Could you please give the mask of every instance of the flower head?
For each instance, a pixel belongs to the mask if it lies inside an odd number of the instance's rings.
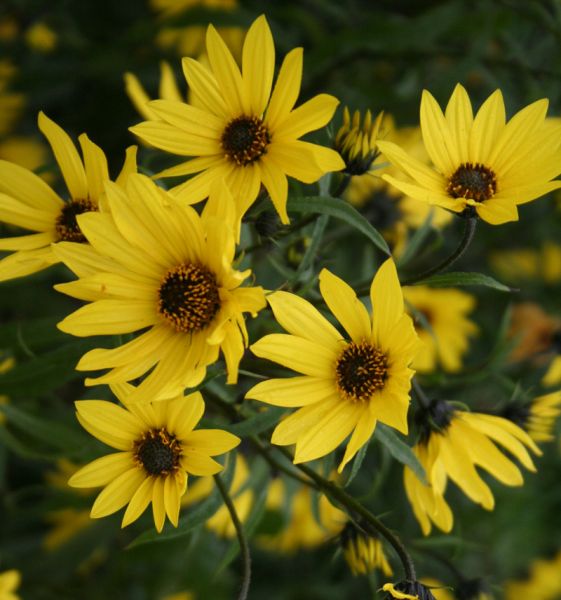
[[[380,112],[373,121],[371,111],[367,110],[363,118],[358,110],[354,112],[352,119],[346,106],[343,115],[343,123],[336,135],[334,142],[334,147],[342,157],[346,165],[344,172],[350,175],[362,175],[368,172],[379,153],[376,144],[384,112]]]
[[[178,525],[180,501],[187,487],[188,474],[202,476],[216,474],[222,470],[222,466],[210,457],[227,452],[239,444],[239,438],[227,432],[215,429],[194,430],[205,409],[201,394],[197,392],[186,397],[178,396],[172,399],[139,405],[129,401],[132,385],[122,384],[111,388],[125,407],[107,401],[89,400],[76,402],[77,417],[83,427],[98,439],[119,451],[95,460],[81,469],[69,479],[69,485],[75,487],[104,487],[92,506],[91,518],[99,518],[110,515],[128,505],[122,520],[122,527],[136,521],[151,502],[156,530],[161,531],[167,516],[174,526]]]
[[[474,117],[467,91],[459,83],[455,88],[444,114],[433,96],[425,89],[421,100],[420,118],[424,144],[434,166],[430,168],[391,142],[379,142],[378,147],[387,159],[407,173],[414,182],[405,182],[389,175],[382,176],[390,183],[411,197],[460,213],[465,211],[474,212],[483,220],[495,225],[518,220],[518,205],[532,201],[561,186],[561,181],[550,181],[561,173],[560,133],[558,124],[545,121],[548,103],[544,98],[527,106],[506,123],[504,102],[500,90],[495,91],[485,102]]]
[[[325,269],[320,274],[320,291],[328,307],[347,332],[348,340],[306,300],[288,292],[275,292],[267,297],[275,317],[289,334],[269,334],[250,347],[257,356],[271,360],[302,374],[290,379],[274,379],[259,383],[248,392],[247,397],[278,406],[301,408],[281,422],[273,432],[272,443],[282,445],[296,444],[295,463],[313,460],[331,452],[352,433],[339,472],[372,436],[378,419],[406,434],[410,381],[414,372],[409,368],[417,349],[417,338],[410,318],[404,311],[402,294],[394,262],[389,258],[379,269],[371,284],[372,317],[349,285]]]
[[[385,576],[390,577],[393,573],[385,555],[382,543],[379,537],[371,535],[358,528],[350,521],[345,527],[341,535],[341,542],[345,559],[351,570],[354,575],[366,575],[372,572],[376,569],[380,569]]]
[[[387,591],[386,600],[398,599],[399,600],[435,600],[434,596],[429,588],[417,581],[403,581],[395,585],[391,583],[387,583],[382,587],[383,591]]]
[[[265,186],[283,222],[288,223],[286,208],[288,188],[287,175],[307,183],[316,182],[324,173],[344,169],[344,163],[334,150],[299,140],[304,134],[322,127],[330,120],[338,102],[334,97],[322,93],[293,110],[298,95],[302,73],[302,48],[291,50],[283,62],[274,89],[273,84],[275,50],[271,33],[265,17],[261,15],[250,27],[244,43],[241,71],[221,37],[212,25],[208,27],[206,43],[210,69],[190,57],[183,60],[184,73],[193,95],[193,104],[159,100],[149,103],[149,108],[160,118],[160,122],[144,122],[130,129],[140,138],[160,149],[184,156],[197,157],[159,173],[161,177],[196,175],[173,189],[173,193],[181,200],[191,204],[205,199],[214,180],[223,179],[231,189],[235,203],[238,222],[257,197],[261,184]]]
[[[132,381],[156,366],[134,392],[134,401],[174,395],[202,381],[207,366],[218,359],[219,349],[223,352],[228,370],[228,383],[236,383],[238,365],[248,341],[243,312],[255,314],[266,304],[261,287],[245,288],[238,287],[251,273],[236,271],[232,265],[235,248],[229,191],[218,183],[201,217],[190,206],[183,206],[144,176],[130,176],[125,191],[114,185],[107,185],[107,201],[112,214],[92,213],[78,217],[78,222],[91,247],[75,244],[59,244],[55,250],[62,260],[80,277],[77,281],[56,286],[58,290],[90,302],[63,320],[58,327],[64,331],[79,336],[124,334],[144,330],[138,337],[114,349],[95,349],[83,356],[77,366],[78,370],[112,369],[109,373],[99,378],[86,380],[86,384]]]
[[[69,200],[64,201],[36,174],[18,165],[0,159],[0,221],[16,226],[34,233],[0,239],[0,249],[14,252],[0,261],[0,281],[23,276],[39,271],[59,261],[53,250],[53,244],[68,241],[82,243],[86,240],[78,224],[77,216],[85,213],[96,212],[103,207],[103,183],[109,180],[107,161],[102,150],[83,133],[79,138],[83,156],[82,160],[69,136],[55,123],[43,114],[39,113],[39,127],[50,144],[69,192]],[[136,147],[127,149],[127,158],[116,182],[123,184],[129,174],[136,171]]]
[[[494,498],[490,488],[477,472],[476,467],[480,467],[505,485],[518,486],[523,484],[522,474],[516,465],[503,454],[496,445],[501,446],[520,461],[529,471],[536,471],[527,447],[539,456],[541,451],[525,431],[506,418],[461,410],[442,400],[434,400],[423,416],[423,430],[420,441],[413,450],[426,472],[427,484],[422,483],[408,466],[404,470],[404,481],[406,493],[424,534],[428,535],[432,529],[431,521],[444,532],[451,531],[454,516],[444,498],[448,478],[458,485],[469,498],[487,510],[494,509]]]
[[[21,581],[21,576],[20,572],[14,569],[11,569],[0,573],[0,599],[5,600],[19,600],[20,596],[14,593],[19,586]]]
[[[552,441],[554,437],[553,433],[557,417],[561,414],[561,391],[551,393],[537,397],[527,404],[510,404],[503,412],[502,416],[512,421],[526,431],[535,442],[545,442]]]
[[[460,371],[462,364],[462,358],[469,346],[469,337],[477,333],[477,327],[467,316],[475,306],[475,298],[469,294],[455,289],[436,289],[425,286],[408,287],[403,290],[405,302],[415,318],[415,326],[423,347],[419,352],[413,364],[414,369],[421,372],[432,372],[440,363],[446,371],[453,372]]]

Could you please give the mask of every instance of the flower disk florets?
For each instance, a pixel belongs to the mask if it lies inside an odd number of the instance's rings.
[[[242,116],[232,120],[226,127],[221,138],[221,144],[227,158],[240,166],[245,166],[259,159],[262,155],[266,153],[266,149],[271,140],[269,132],[262,120],[257,117]]]
[[[344,350],[337,361],[336,370],[337,384],[342,393],[348,398],[355,401],[367,401],[374,392],[383,389],[387,377],[388,365],[387,356],[380,350],[368,342],[356,343],[352,341]]]
[[[142,438],[134,443],[134,453],[136,461],[143,467],[148,474],[157,476],[160,475],[168,475],[178,469],[181,452],[181,446],[177,439],[165,429],[162,428],[157,430],[151,430],[143,434]]]
[[[183,264],[170,270],[165,276],[159,290],[159,311],[171,324],[175,330],[187,333],[200,331],[209,325],[220,308],[220,300],[218,287],[215,275],[202,265],[190,264]]]
[[[450,178],[447,188],[447,192],[454,198],[464,198],[473,200],[476,202],[482,202],[493,197],[497,189],[496,178],[495,174],[492,170],[480,163],[474,163],[468,162],[460,165]]]
[[[76,218],[79,215],[88,212],[97,211],[97,205],[89,199],[78,199],[65,203],[61,210],[59,215],[56,220],[55,225],[55,229],[58,237],[58,241],[66,241],[80,243],[85,243],[87,240],[81,231]]]

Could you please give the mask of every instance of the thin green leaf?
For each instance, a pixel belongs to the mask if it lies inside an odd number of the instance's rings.
[[[289,199],[287,207],[288,212],[312,213],[317,213],[330,216],[345,222],[352,227],[361,233],[371,241],[383,252],[388,255],[391,254],[386,242],[382,236],[355,208],[345,201],[327,196],[316,196],[312,197],[294,197]]]
[[[245,437],[251,435],[256,435],[268,429],[277,424],[282,416],[286,412],[286,408],[276,407],[269,407],[264,411],[259,413],[240,423],[223,425],[222,428],[227,430],[232,433],[241,437]]]
[[[424,484],[426,481],[425,472],[422,466],[408,445],[399,438],[394,431],[382,423],[378,423],[375,432],[374,437],[383,443],[393,457],[401,463],[409,467],[419,478]]]
[[[307,249],[301,262],[297,270],[297,275],[299,276],[307,269],[311,266],[319,250],[324,233],[329,220],[329,215],[322,215],[315,224],[310,245]]]
[[[418,283],[435,287],[450,287],[473,286],[482,286],[491,288],[505,292],[515,292],[519,289],[509,287],[502,283],[487,275],[475,272],[451,272],[434,275]]]
[[[434,208],[433,208],[421,226],[410,239],[403,253],[396,262],[399,268],[404,266],[413,258],[417,255],[420,248],[425,240],[431,232],[434,212]]]
[[[0,410],[6,417],[8,423],[23,431],[27,435],[47,444],[49,447],[63,449],[69,453],[73,453],[81,449],[88,438],[78,429],[74,429],[58,421],[50,420],[30,414],[10,404],[0,405]]]

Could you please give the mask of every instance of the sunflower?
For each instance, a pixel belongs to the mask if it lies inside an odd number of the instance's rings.
[[[0,600],[20,600],[20,596],[14,593],[19,586],[21,581],[21,576],[20,572],[14,569],[11,569],[0,573]]]
[[[381,570],[384,576],[388,577],[392,576],[393,572],[386,558],[381,539],[377,536],[366,533],[357,527],[350,521],[345,527],[341,535],[341,542],[345,559],[350,568],[353,575],[366,575],[377,569]]]
[[[444,498],[448,478],[455,482],[470,499],[487,510],[494,509],[494,497],[489,487],[480,476],[475,467],[479,466],[505,485],[518,486],[523,484],[522,474],[516,465],[499,451],[496,444],[503,447],[529,470],[535,472],[535,467],[526,447],[538,455],[542,453],[526,432],[508,419],[497,416],[460,410],[445,401],[433,400],[422,416],[424,420],[421,439],[413,450],[425,470],[428,485],[423,484],[408,466],[404,470],[404,486],[415,515],[425,536],[431,532],[431,519],[437,527],[446,532],[452,530],[453,516]]]
[[[323,493],[317,497],[308,485],[301,485],[291,495],[288,487],[281,478],[275,478],[270,485],[266,501],[266,508],[270,511],[283,517],[283,525],[279,532],[271,534],[261,534],[255,539],[262,548],[287,554],[293,554],[302,549],[311,549],[326,543],[335,536],[340,534],[348,518],[344,512],[334,506]]]
[[[272,443],[280,445],[296,444],[294,463],[313,460],[331,452],[352,433],[339,469],[339,473],[372,435],[378,420],[406,434],[410,384],[414,371],[409,368],[417,349],[417,339],[411,319],[404,311],[402,292],[393,260],[388,259],[379,269],[371,284],[372,319],[349,285],[324,268],[320,274],[320,291],[328,307],[350,336],[350,342],[306,300],[286,292],[275,292],[267,297],[276,319],[290,334],[269,334],[252,346],[251,350],[258,356],[272,360],[303,375],[288,379],[274,379],[259,383],[248,392],[246,397],[279,406],[301,408],[282,421],[273,432]]]
[[[221,348],[226,361],[229,383],[236,383],[238,365],[247,344],[247,334],[243,312],[255,313],[265,306],[264,292],[261,287],[245,288],[238,287],[251,271],[238,272],[232,266],[235,248],[231,199],[228,190],[218,181],[201,217],[192,207],[182,205],[143,175],[130,175],[124,190],[108,182],[106,199],[111,213],[91,213],[77,217],[80,228],[92,247],[69,243],[58,244],[54,251],[81,279],[54,287],[60,291],[90,302],[58,323],[60,329],[77,336],[125,334],[144,330],[139,336],[114,349],[94,349],[83,356],[77,366],[78,370],[112,369],[108,374],[94,379],[86,379],[86,385],[130,381],[155,368],[133,393],[135,400],[148,400],[176,394],[199,383],[204,377],[207,365],[216,362]]]
[[[466,317],[475,308],[475,300],[473,296],[459,290],[451,289],[435,289],[424,286],[406,287],[403,291],[405,301],[415,319],[416,330],[423,345],[413,364],[413,368],[420,372],[432,372],[440,362],[445,371],[456,372],[460,370],[462,365],[462,358],[469,346],[469,337],[477,333],[477,326]]]
[[[129,402],[133,388],[129,383],[111,387],[125,408],[111,402],[95,400],[76,401],[77,418],[86,430],[101,441],[120,451],[97,459],[82,468],[70,478],[68,485],[79,488],[104,487],[92,506],[91,518],[100,518],[114,513],[128,504],[122,522],[122,528],[138,519],[151,502],[156,529],[160,532],[164,525],[166,514],[173,525],[177,527],[182,495],[186,492],[188,474],[203,476],[219,473],[223,467],[211,457],[227,452],[239,444],[239,438],[225,431],[214,429],[193,430],[203,415],[205,406],[199,391],[185,397],[181,395],[168,400],[139,404]]]
[[[561,391],[551,393],[537,397],[527,404],[510,404],[503,412],[503,416],[512,421],[525,430],[535,442],[546,442],[553,441],[554,437],[553,433],[557,417],[561,414]]]
[[[285,58],[271,94],[275,60],[273,39],[265,17],[261,15],[251,26],[244,41],[242,72],[212,24],[208,27],[206,42],[210,70],[192,58],[183,58],[183,69],[189,86],[196,100],[193,104],[159,100],[150,103],[149,107],[162,122],[144,122],[131,128],[132,132],[153,146],[172,153],[195,158],[158,173],[158,177],[196,175],[172,190],[180,200],[192,204],[207,198],[213,180],[223,179],[231,189],[235,201],[238,222],[257,197],[261,183],[265,186],[283,223],[289,223],[286,207],[288,188],[287,175],[307,183],[316,182],[325,172],[341,170],[346,165],[334,150],[299,140],[302,135],[322,127],[330,120],[338,103],[337,99],[326,94],[318,95],[292,111],[299,92],[302,73],[302,48],[293,49]]]
[[[399,584],[385,583],[381,589],[387,593],[385,600],[390,600],[394,599],[403,600],[436,600],[430,589],[418,581],[411,581],[408,580],[397,583]]]
[[[0,238],[0,251],[14,251],[0,261],[0,281],[28,275],[46,268],[59,261],[51,244],[66,241],[82,243],[86,241],[77,223],[76,216],[84,213],[98,211],[102,197],[104,180],[109,180],[107,162],[103,151],[84,134],[79,137],[84,159],[82,160],[69,136],[60,127],[41,112],[38,119],[39,127],[49,142],[69,191],[70,201],[64,201],[38,176],[21,166],[0,160],[0,221],[31,231],[36,233]],[[136,170],[136,148],[132,147],[127,150],[125,163],[116,181],[122,184],[130,173]]]
[[[455,88],[444,115],[433,96],[425,89],[421,100],[420,119],[424,143],[435,169],[431,168],[406,153],[394,143],[379,141],[378,146],[387,159],[407,173],[415,182],[405,182],[384,174],[384,179],[409,196],[456,212],[473,211],[483,220],[495,225],[518,220],[518,205],[529,202],[561,187],[561,181],[550,181],[561,173],[561,154],[559,150],[560,126],[546,121],[548,101],[544,99],[534,102],[516,114],[509,122],[505,124],[505,106],[500,90],[496,90],[484,103],[474,118],[470,100],[465,89],[459,83]]]

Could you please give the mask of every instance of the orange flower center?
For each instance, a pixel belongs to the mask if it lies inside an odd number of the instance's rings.
[[[257,117],[241,116],[229,122],[224,131],[221,138],[221,144],[227,158],[240,166],[245,166],[259,159],[262,155],[266,153],[266,149],[271,140],[269,132],[262,120]]]
[[[168,271],[163,280],[159,290],[159,311],[173,327],[176,331],[188,333],[201,331],[211,323],[220,308],[219,290],[215,275],[204,266],[189,263],[180,265]]]
[[[336,378],[338,387],[344,397],[353,401],[366,401],[370,399],[373,393],[384,388],[388,373],[388,360],[386,354],[368,342],[357,343],[351,342],[344,350],[338,359],[336,365]]]
[[[491,198],[495,194],[497,187],[495,174],[492,170],[480,163],[473,163],[470,162],[461,164],[450,178],[447,188],[448,194],[455,198],[461,198],[470,199],[478,202],[482,202]]]

